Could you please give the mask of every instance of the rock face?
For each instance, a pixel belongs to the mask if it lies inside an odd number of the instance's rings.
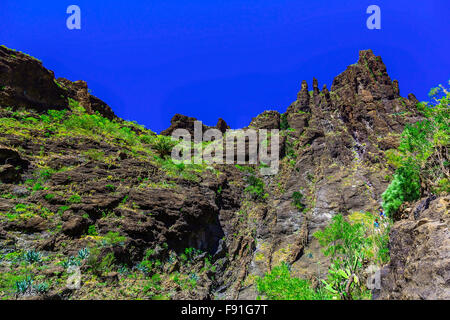
[[[449,212],[450,206],[450,196],[436,198],[430,201],[426,198],[419,201],[411,212],[410,217],[396,222],[391,230],[389,245],[391,260],[389,265],[383,269],[381,281],[381,299],[439,299],[446,300],[450,299],[450,234],[449,230],[450,220]]]
[[[98,112],[102,115],[110,119],[117,118],[109,106],[99,99],[89,94],[86,82],[82,81],[77,81],[73,83],[66,79],[60,79],[56,80],[53,72],[45,68],[40,61],[30,56],[20,52],[0,46],[0,106],[33,109],[41,112],[51,109],[59,110],[69,107],[68,97],[77,100],[90,113]]]
[[[29,163],[28,161],[21,158],[20,154],[16,151],[12,149],[4,147],[0,145],[0,181],[4,183],[9,183],[16,182],[20,179],[20,174],[27,169],[28,169]]]
[[[179,114],[175,114],[171,120],[171,126],[165,130],[161,132],[161,135],[170,136],[175,130],[180,129],[184,129],[188,131],[193,137],[194,135],[195,122],[199,120],[195,118]],[[230,128],[222,118],[220,118],[216,126],[212,127],[202,124],[202,132],[203,132],[209,129],[217,129],[223,133]]]
[[[249,128],[262,129],[280,129],[280,116],[279,112],[275,111],[264,111],[263,113],[254,118],[250,124]]]
[[[385,151],[397,147],[404,125],[422,119],[416,110],[417,99],[412,94],[401,98],[397,80],[392,82],[381,59],[367,50],[360,52],[358,62],[336,77],[330,90],[324,85],[320,91],[318,79],[313,79],[311,92],[306,81],[302,82],[297,98],[282,115],[276,111],[266,111],[254,118],[246,129],[280,129],[280,170],[275,176],[259,176],[255,166],[243,170],[232,165],[198,166],[191,170],[170,163],[150,152],[150,134],[136,127],[130,129],[139,136],[128,144],[122,137],[91,134],[57,134],[52,130],[24,126],[10,127],[6,122],[1,138],[0,155],[0,250],[32,249],[72,256],[93,242],[101,245],[101,258],[113,254],[119,263],[135,270],[150,249],[153,261],[165,262],[158,272],[178,276],[182,273],[198,282],[196,290],[167,289],[174,299],[256,299],[255,279],[284,261],[291,264],[293,275],[313,279],[323,277],[329,264],[312,234],[328,224],[335,214],[377,210],[393,170],[387,163]],[[391,263],[383,272],[383,297],[391,299],[432,298],[448,298],[448,197],[431,200],[417,207],[409,219],[396,222],[391,235]],[[91,114],[97,112],[123,126],[106,104],[90,94],[84,81],[55,80],[52,72],[45,69],[38,60],[0,46],[0,118],[19,119],[9,107],[20,110],[25,108],[27,117],[38,120],[43,110],[68,108],[75,101]],[[195,118],[177,114],[172,119],[170,127],[160,134],[170,135],[177,129],[186,129],[193,135]],[[245,190],[252,173],[264,186],[262,199],[251,198]],[[49,297],[92,298],[88,284],[87,289],[72,293],[62,290]],[[121,286],[120,275],[107,273],[98,277],[115,286]],[[305,210],[300,210],[292,204],[294,191],[302,193]],[[187,248],[204,252],[185,265]],[[225,132],[230,128],[222,118],[215,127],[202,126],[203,131],[212,128]],[[108,246],[98,240],[112,234],[120,245]],[[173,263],[173,255],[185,256]],[[0,271],[8,271],[0,260]],[[202,264],[208,254],[208,266]]]
[[[97,112],[103,116],[111,120],[113,119],[117,119],[117,117],[112,110],[106,103],[94,96],[89,93],[88,86],[85,81],[78,81],[72,82],[64,78],[58,78],[57,83],[66,90],[67,97],[71,98],[77,101],[79,101],[80,105],[84,107],[88,113],[93,114]]]
[[[64,91],[60,88],[54,80],[54,73],[44,68],[41,62],[20,52],[8,49],[2,46],[0,49],[0,86],[2,86],[2,90],[0,90],[0,105],[7,106],[28,107],[32,107],[38,110],[45,110],[50,108],[57,109],[61,109],[67,106],[67,102],[64,96]]]

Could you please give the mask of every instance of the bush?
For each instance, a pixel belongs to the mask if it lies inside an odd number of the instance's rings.
[[[80,258],[70,257],[69,258],[61,263],[62,266],[66,269],[67,269],[73,266],[80,266],[81,264]]]
[[[30,250],[25,253],[24,258],[25,261],[31,264],[39,262],[41,262],[42,256],[40,253],[33,250]]]
[[[351,299],[355,296],[366,296],[371,293],[360,282],[363,264],[366,257],[367,248],[372,245],[371,238],[367,237],[363,223],[358,223],[352,224],[346,221],[342,215],[337,215],[332,219],[332,223],[328,227],[321,231],[314,233],[314,237],[318,239],[320,245],[326,247],[323,251],[325,256],[331,256],[333,260],[329,271],[327,280],[322,280],[326,290],[340,299]]]
[[[89,257],[90,253],[90,252],[88,248],[84,248],[80,250],[79,250],[78,254],[78,258],[81,260],[85,260]]]
[[[23,294],[30,293],[33,287],[33,282],[32,278],[28,276],[24,279],[16,282],[15,285],[16,290],[16,294]]]
[[[158,138],[153,142],[152,147],[158,154],[162,159],[172,154],[172,150],[176,144],[172,139],[171,137],[162,136],[158,136]]]
[[[75,194],[71,196],[68,201],[73,204],[76,204],[81,203],[82,199],[78,194]]]
[[[285,130],[289,129],[289,124],[287,119],[287,115],[288,114],[285,113],[281,114],[280,128],[281,130]]]
[[[397,170],[391,183],[383,194],[383,207],[387,214],[391,215],[397,211],[403,202],[417,200],[422,192],[437,193],[446,192],[445,182],[449,179],[448,151],[450,131],[450,112],[449,108],[450,92],[441,85],[431,90],[429,95],[433,102],[429,103],[420,103],[416,106],[426,119],[405,127],[398,150],[393,150],[386,154],[390,163],[396,166]],[[420,189],[422,185],[424,190]]]
[[[309,281],[291,276],[289,265],[283,263],[282,265],[275,267],[263,277],[256,280],[258,292],[263,295],[269,300],[321,300],[332,299],[331,295],[321,288],[315,290]]]
[[[95,225],[90,225],[88,228],[88,235],[95,236],[99,235],[98,234],[97,230]]]
[[[112,245],[119,245],[117,244],[123,245],[126,240],[126,237],[124,236],[120,236],[119,232],[115,232],[109,231],[104,237],[107,244]]]
[[[111,271],[112,270],[114,266],[115,258],[114,253],[111,252],[106,255],[103,257],[101,257],[101,253],[99,248],[93,248],[90,253],[89,257],[87,259],[87,264],[90,268],[91,272],[96,275],[99,276],[103,275],[103,273],[107,273]]]
[[[39,294],[43,294],[47,292],[48,292],[49,288],[49,284],[45,282],[44,282],[33,286],[33,289]]]

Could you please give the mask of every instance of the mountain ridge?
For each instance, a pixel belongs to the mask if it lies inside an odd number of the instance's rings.
[[[90,94],[86,82],[57,79],[37,59],[0,46],[0,124],[2,131],[0,142],[0,194],[0,235],[2,255],[33,250],[45,253],[44,271],[33,271],[56,284],[45,294],[29,294],[24,297],[86,299],[90,297],[116,299],[148,298],[193,299],[257,299],[256,280],[283,262],[289,264],[293,275],[316,282],[323,277],[330,262],[313,234],[328,225],[334,216],[342,214],[348,217],[363,212],[376,212],[381,206],[381,195],[389,184],[395,168],[389,163],[387,151],[398,147],[403,128],[422,119],[415,96],[401,97],[397,80],[392,81],[382,60],[370,50],[360,51],[358,61],[335,78],[329,91],[326,85],[319,91],[317,79],[313,79],[313,90],[309,92],[307,82],[303,81],[296,100],[281,114],[276,111],[266,111],[255,117],[246,129],[279,129],[281,133],[280,172],[273,176],[259,176],[252,165],[237,166],[208,164],[177,166],[165,157],[166,136],[180,128],[192,131],[195,118],[175,114],[169,129],[158,135],[136,124],[119,119],[107,104]],[[90,256],[79,261],[83,285],[79,288],[67,290],[65,282],[69,276],[65,270],[84,249],[90,249]],[[215,128],[225,133],[229,126],[220,118]],[[385,269],[386,279],[397,276],[392,269]],[[250,181],[257,182],[257,189],[248,189]],[[301,204],[294,205],[297,194],[301,194]],[[5,289],[4,295],[9,298],[15,294]],[[394,298],[412,297],[400,292]],[[420,284],[426,286],[424,278],[417,277]],[[106,289],[98,283],[108,283]]]

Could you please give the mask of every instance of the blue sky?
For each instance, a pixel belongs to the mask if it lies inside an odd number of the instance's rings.
[[[209,125],[214,125],[220,116],[234,128],[246,126],[254,116],[269,108],[283,112],[294,101],[302,80],[307,80],[311,88],[313,76],[318,79],[320,87],[325,83],[330,86],[334,77],[358,59],[358,50],[370,48],[382,57],[392,78],[399,80],[402,96],[412,92],[421,100],[425,100],[430,88],[450,78],[449,1],[371,1],[231,0],[208,0],[94,1],[74,0],[68,1],[0,0],[0,44],[28,53],[42,60],[45,66],[54,71],[57,77],[87,81],[94,94],[108,103],[119,116],[128,120],[134,120],[157,132],[167,128],[174,113],[180,113],[199,118]],[[81,8],[82,30],[66,29],[67,7],[75,3]],[[381,8],[381,30],[368,30],[366,8],[373,3]]]

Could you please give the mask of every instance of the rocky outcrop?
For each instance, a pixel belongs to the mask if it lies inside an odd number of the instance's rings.
[[[383,269],[381,275],[381,299],[435,299],[450,300],[450,234],[449,230],[450,220],[449,210],[450,206],[450,196],[444,197],[435,197],[430,202],[428,198],[423,199],[410,209],[408,218],[396,222],[391,229],[389,242],[390,256],[391,260],[388,266]]]
[[[194,136],[195,122],[199,120],[195,118],[179,114],[175,114],[171,120],[171,126],[161,132],[161,135],[170,136],[175,130],[180,129],[185,129],[190,133],[193,138]],[[203,133],[204,132],[209,129],[217,129],[223,133],[230,128],[222,118],[219,118],[217,125],[214,127],[207,126],[203,124],[201,128]]]
[[[73,82],[64,78],[57,78],[57,83],[66,90],[66,95],[70,98],[75,100],[79,102],[81,106],[85,108],[88,113],[93,114],[97,112],[103,116],[111,120],[114,119],[118,119],[110,107],[104,102],[98,98],[90,94],[87,83],[81,80]]]
[[[50,108],[55,109],[61,109],[67,107],[67,101],[64,90],[58,86],[54,79],[54,73],[44,68],[41,62],[36,59],[17,51],[0,46],[0,105],[31,108],[42,111]]]
[[[313,79],[313,90],[309,93],[307,82],[303,81],[296,101],[290,105],[283,116],[287,121],[289,129],[284,132],[286,137],[285,152],[287,159],[275,181],[267,180],[270,190],[270,196],[264,217],[256,229],[256,248],[248,269],[247,284],[255,276],[261,276],[271,268],[286,260],[292,263],[292,272],[297,276],[314,279],[326,273],[328,262],[313,234],[328,224],[334,215],[363,211],[375,211],[381,205],[381,195],[389,184],[385,177],[393,174],[392,168],[387,165],[384,150],[396,144],[405,124],[413,122],[420,118],[416,111],[412,102],[396,95],[395,84],[391,82],[381,59],[369,51],[360,51],[360,57],[357,63],[335,78],[330,92],[325,85],[320,92],[318,81]],[[307,210],[303,213],[292,205],[292,196],[294,192],[302,192]],[[256,299],[256,292],[252,284],[240,288],[238,297],[244,299]],[[409,116],[396,116],[401,111],[407,111]],[[390,136],[385,140],[381,137]]]
[[[148,145],[132,146],[117,137],[100,138],[95,135],[59,135],[28,127],[23,134],[10,130],[2,136],[0,151],[0,244],[9,250],[31,248],[70,256],[93,243],[101,247],[100,258],[112,253],[120,264],[136,269],[150,248],[153,261],[165,262],[159,273],[181,272],[195,280],[202,271],[196,290],[169,290],[177,299],[255,299],[257,295],[254,279],[282,262],[290,263],[294,275],[315,280],[324,276],[329,264],[313,234],[328,224],[334,215],[341,213],[345,215],[357,211],[376,211],[394,170],[387,163],[385,151],[397,147],[404,125],[422,119],[416,110],[417,99],[411,94],[406,98],[401,97],[397,80],[392,82],[381,59],[367,50],[360,53],[358,62],[336,77],[330,90],[324,85],[320,91],[318,79],[313,79],[311,92],[306,81],[302,82],[297,98],[282,115],[276,111],[266,111],[254,118],[247,129],[280,129],[280,170],[275,176],[260,176],[256,166],[245,168],[226,165],[198,166],[189,171],[147,151]],[[383,272],[382,297],[391,299],[448,298],[448,196],[420,203],[393,226],[391,237],[391,263]],[[34,58],[0,47],[0,106],[28,107],[30,116],[39,121],[39,112],[78,103],[90,114],[97,112],[110,119],[117,119],[111,109],[103,102],[90,94],[86,82],[57,79]],[[178,129],[186,129],[193,136],[195,118],[177,114],[162,134],[168,136]],[[184,265],[179,262],[170,262],[172,255],[183,255],[187,247],[204,252]],[[257,199],[245,191],[249,177],[262,185],[262,195]],[[215,127],[202,126],[202,131],[213,128],[225,134],[230,127],[220,118]],[[99,275],[112,286],[118,286],[119,274]],[[84,294],[64,291],[53,296],[90,297],[89,286]],[[293,204],[293,193],[302,193],[304,209]],[[120,240],[117,246],[103,245],[111,233]],[[15,117],[9,108],[0,108],[0,117]],[[206,256],[211,270],[205,270],[203,262]],[[130,129],[140,135],[138,127]]]

